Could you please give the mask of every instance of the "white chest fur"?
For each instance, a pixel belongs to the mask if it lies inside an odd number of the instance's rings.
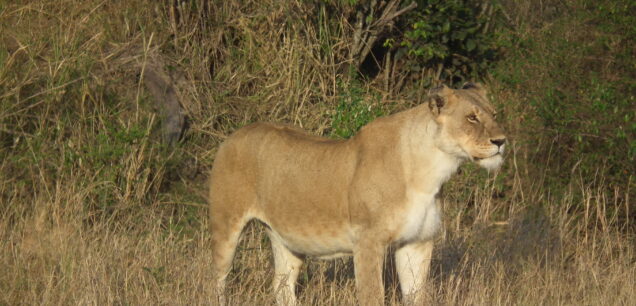
[[[415,240],[425,240],[433,238],[440,228],[442,223],[440,209],[437,204],[435,198],[435,194],[431,194],[418,192],[410,192],[408,195],[408,201],[406,204],[406,209],[399,237],[401,241],[407,242]]]
[[[441,187],[451,176],[465,158],[465,154],[456,142],[442,131],[440,131],[436,122],[432,120],[422,126],[421,121],[415,121],[402,136],[403,149],[402,154],[403,168],[407,184],[406,201],[401,217],[398,238],[401,242],[408,242],[416,240],[427,240],[433,238],[441,228],[442,224],[441,208],[437,204],[436,197]]]
[[[445,183],[456,170],[459,165],[460,160],[444,152],[437,150],[431,150],[426,156],[425,162],[415,162],[408,170],[409,175],[408,178],[412,185],[407,190],[405,207],[402,224],[399,237],[401,241],[407,242],[415,240],[427,240],[433,238],[438,232],[442,224],[441,208],[437,204],[436,197],[443,183]]]

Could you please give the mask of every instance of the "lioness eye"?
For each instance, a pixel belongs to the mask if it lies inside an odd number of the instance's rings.
[[[479,121],[476,115],[474,114],[470,114],[472,115],[467,116],[468,121],[474,123],[478,122]]]

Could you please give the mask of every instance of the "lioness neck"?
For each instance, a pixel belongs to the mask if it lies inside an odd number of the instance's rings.
[[[409,112],[408,120],[400,134],[400,139],[402,163],[409,188],[414,192],[429,194],[437,194],[442,184],[446,182],[456,171],[463,160],[453,155],[448,153],[440,148],[440,144],[448,140],[442,139],[445,136],[440,132],[438,124],[433,120],[427,117],[433,116],[425,104],[407,111]]]

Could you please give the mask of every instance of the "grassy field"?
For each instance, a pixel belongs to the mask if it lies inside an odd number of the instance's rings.
[[[211,282],[206,199],[208,174],[218,145],[237,128],[255,121],[284,122],[300,126],[318,135],[345,137],[371,118],[420,104],[427,90],[395,64],[391,74],[355,77],[347,70],[355,27],[335,13],[350,13],[355,7],[340,3],[329,9],[311,1],[180,1],[78,1],[68,0],[0,1],[0,279],[0,305],[35,304],[211,304],[214,298]],[[473,305],[511,304],[534,305],[631,305],[636,298],[636,209],[633,205],[636,164],[636,66],[633,6],[629,1],[600,1],[568,1],[500,1],[493,38],[500,53],[481,79],[488,86],[510,140],[505,165],[498,173],[490,174],[466,164],[444,189],[444,231],[437,240],[427,293],[430,304]],[[228,294],[233,305],[269,305],[275,303],[270,285],[272,273],[269,244],[259,225],[247,228],[235,260]],[[299,298],[302,304],[347,305],[355,304],[352,260],[308,261],[301,275]],[[177,144],[166,144],[165,113],[158,101],[168,96],[151,92],[148,71],[155,69],[173,89],[188,127]],[[388,304],[400,304],[393,272],[387,272]]]

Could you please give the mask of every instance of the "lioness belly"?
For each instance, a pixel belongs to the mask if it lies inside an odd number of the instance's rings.
[[[275,235],[288,249],[295,253],[314,257],[325,258],[334,258],[350,254],[352,249],[352,243],[347,231],[345,229],[325,228],[319,228],[313,227],[300,230],[295,230],[279,228],[272,224],[267,224],[270,228],[271,235]]]
[[[268,225],[273,232],[280,237],[280,241],[290,250],[300,254],[319,257],[332,255],[336,253],[348,253],[352,248],[352,240],[346,203],[342,192],[329,192],[336,189],[332,185],[335,178],[328,183],[315,181],[307,184],[298,184],[305,179],[302,175],[298,175],[295,180],[288,179],[280,180],[288,184],[287,185],[271,183],[277,192],[261,192],[260,211],[257,215],[259,219]],[[316,187],[310,189],[306,186]]]

